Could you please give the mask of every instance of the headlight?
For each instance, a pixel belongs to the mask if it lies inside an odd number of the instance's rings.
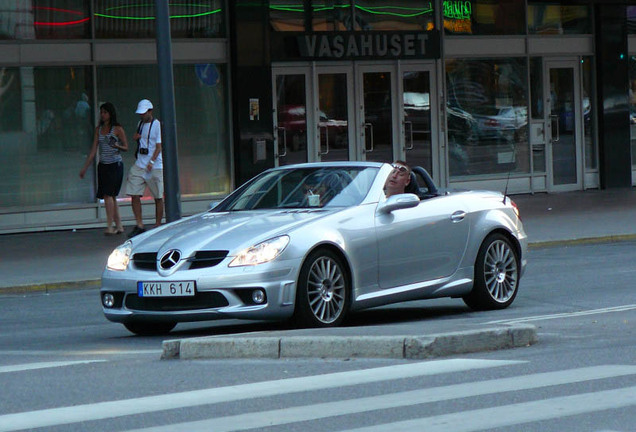
[[[110,255],[107,262],[107,268],[111,270],[120,271],[125,271],[129,263],[132,249],[132,242],[129,240],[123,244],[117,247]]]
[[[246,249],[237,254],[237,256],[230,262],[229,267],[256,265],[268,262],[278,257],[289,243],[289,237],[286,235],[270,239]]]

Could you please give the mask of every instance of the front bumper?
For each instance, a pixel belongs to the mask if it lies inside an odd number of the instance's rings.
[[[211,269],[190,270],[175,273],[167,277],[161,276],[156,272],[131,269],[121,272],[106,269],[102,276],[102,286],[100,290],[103,312],[107,319],[114,322],[124,323],[134,321],[156,321],[189,322],[231,318],[265,320],[282,320],[288,318],[293,314],[298,270],[294,263],[289,261],[263,264],[258,266],[230,268],[221,264]],[[153,281],[170,282],[194,280],[196,284],[196,292],[194,297],[138,297],[137,292],[137,282],[142,281]],[[265,294],[265,301],[259,304],[253,301],[252,294],[255,290],[259,290]],[[115,300],[112,307],[105,307],[103,300],[106,293],[112,294]]]

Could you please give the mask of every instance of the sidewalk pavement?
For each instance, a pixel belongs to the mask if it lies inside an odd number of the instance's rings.
[[[53,289],[99,287],[101,274],[109,254],[119,244],[126,240],[126,234],[108,237],[103,235],[103,228],[79,230],[0,235],[0,294],[49,291]],[[511,197],[518,205],[531,248],[584,243],[636,240],[636,188],[611,190],[591,190],[553,194],[515,195]],[[279,354],[292,351],[281,348],[290,344],[277,336],[265,344],[265,339],[260,335],[259,350],[244,350],[251,343],[243,341],[240,349],[235,346],[228,348],[227,341],[218,343],[225,343],[223,352],[259,352],[267,345],[268,356],[277,349]],[[392,335],[390,351],[395,350],[403,355],[414,350],[405,348],[410,343],[401,335],[395,340],[396,335]],[[164,346],[164,357],[169,358],[179,357],[180,341],[165,341]],[[313,341],[326,352],[333,353],[333,342],[320,343]],[[203,342],[187,356],[201,358],[201,348],[210,342]],[[528,334],[526,326],[518,330],[524,335],[519,340],[532,340],[536,335]],[[355,343],[351,340],[342,339],[343,346],[348,346],[356,353]],[[510,331],[498,331],[507,341],[514,338]],[[421,342],[417,342],[417,352],[430,352],[432,348],[422,348]],[[303,345],[297,352],[315,352],[311,347]],[[457,340],[442,331],[448,337],[457,345]],[[305,340],[310,335],[302,335]]]

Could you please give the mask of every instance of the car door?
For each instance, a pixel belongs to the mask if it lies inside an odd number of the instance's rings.
[[[375,219],[378,245],[379,287],[384,289],[447,277],[455,272],[464,254],[470,228],[469,217],[460,197],[451,195],[431,198],[421,201],[417,207],[397,210],[387,214],[377,213]]]

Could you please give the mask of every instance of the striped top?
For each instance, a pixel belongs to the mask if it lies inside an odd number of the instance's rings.
[[[113,142],[120,146],[120,141],[118,137],[114,134],[114,127],[112,127],[108,133],[104,135],[101,132],[101,127],[100,125],[98,134],[99,154],[99,162],[103,164],[109,164],[118,162],[122,161],[122,158],[119,149],[116,148],[109,144],[109,142]]]

